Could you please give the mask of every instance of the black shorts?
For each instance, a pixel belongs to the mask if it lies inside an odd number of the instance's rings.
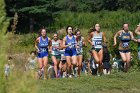
[[[103,62],[103,69],[105,69],[109,70],[111,67],[111,66],[110,62]]]
[[[119,52],[124,53],[132,52],[129,50],[119,50]]]
[[[62,64],[65,64],[66,62],[66,60],[61,60]]]
[[[92,47],[92,50],[96,50],[94,51],[98,52],[103,48],[96,48]]]

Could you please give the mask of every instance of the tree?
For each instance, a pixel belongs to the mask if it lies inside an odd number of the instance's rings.
[[[34,28],[39,27],[52,25],[55,21],[56,17],[57,19],[57,14],[60,14],[62,10],[63,11],[80,12],[96,12],[104,10],[115,11],[122,9],[125,10],[132,12],[135,12],[140,10],[140,0],[5,0],[6,4],[6,6],[7,12],[9,17],[13,17],[16,11],[17,12],[19,17],[18,21],[19,19],[17,30],[18,28],[26,30],[30,29],[30,32],[33,32],[34,30]]]
[[[57,10],[55,7],[55,0],[9,0],[11,1],[7,0],[6,1],[8,11],[7,12],[12,15],[13,14],[16,12],[19,14],[19,20],[24,22],[25,18],[27,23],[25,24],[29,25],[30,31],[31,32],[35,31],[34,30],[34,25],[36,21],[37,24],[37,22],[41,21],[43,22],[39,24],[46,25],[44,24],[43,23],[44,20],[48,20],[46,21],[45,22],[49,21],[48,22],[49,25],[53,20],[49,20],[47,19],[53,19],[52,16],[53,18],[55,14],[55,10],[56,12]],[[21,25],[23,26],[21,22],[21,24],[20,23],[19,21],[19,25]]]
[[[140,0],[118,0],[118,5],[119,9],[123,9],[131,12],[135,12],[140,10]]]

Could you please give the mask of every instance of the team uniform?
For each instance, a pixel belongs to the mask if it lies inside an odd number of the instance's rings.
[[[61,60],[64,65],[66,63],[66,59],[64,53],[65,55],[65,50],[63,49],[64,50],[60,50]]]
[[[74,36],[73,34],[72,39],[68,39],[70,38],[67,36],[66,37],[66,45],[71,45],[69,46],[65,49],[65,56],[77,56],[76,47],[75,43],[76,45],[76,40]]]
[[[55,47],[60,47],[60,45],[59,41],[56,41],[52,40],[52,51],[51,55],[56,57],[56,59],[60,59],[61,58],[60,51],[58,48]]]
[[[138,43],[138,57],[140,61],[140,43]],[[140,39],[140,35],[138,35],[138,39]]]
[[[44,41],[42,35],[40,38],[40,42],[38,44],[39,51],[38,54],[38,58],[48,57],[48,41],[49,43],[48,38],[47,36],[45,40]]]
[[[92,49],[98,52],[103,48],[102,43],[102,32],[100,32],[99,35],[98,35],[94,33],[93,38],[92,36],[92,41],[94,45]]]
[[[126,32],[122,31],[120,35],[120,42],[119,47],[119,51],[123,53],[127,53],[130,52],[130,48],[129,43],[131,39],[130,31]]]
[[[82,49],[83,45],[83,41],[81,36],[81,39],[77,42],[77,46],[79,46],[79,48],[76,48],[77,55],[82,55],[83,53],[83,47]]]
[[[110,59],[110,55],[109,51],[105,52],[107,51],[103,51],[103,61],[102,59],[103,63],[103,69],[106,69],[108,72],[111,68]]]

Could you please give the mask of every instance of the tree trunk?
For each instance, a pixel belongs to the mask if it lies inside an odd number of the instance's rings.
[[[30,20],[30,33],[33,33],[34,31],[34,20],[31,16],[29,20]]]

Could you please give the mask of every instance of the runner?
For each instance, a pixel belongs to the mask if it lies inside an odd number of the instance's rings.
[[[59,66],[60,72],[61,77],[64,78],[67,76],[67,71],[66,73],[67,67],[66,58],[64,54],[65,53],[65,49],[64,49],[60,50],[60,52],[61,58]],[[63,42],[63,39],[60,39],[61,42]]]
[[[103,47],[103,72],[106,76],[106,74],[110,74],[111,73],[111,69],[110,58],[111,60],[109,49],[108,51],[107,45],[104,44]]]
[[[76,46],[77,55],[78,69],[78,76],[80,77],[81,70],[82,66],[83,52],[83,48],[81,47],[86,46],[84,37],[81,36],[81,32],[78,28],[76,31],[76,35],[77,47]]]
[[[138,26],[137,24],[137,29],[136,27],[135,32],[138,36],[138,58],[140,62],[140,22]]]
[[[77,65],[77,58],[76,47],[75,43],[76,45],[76,38],[73,34],[73,30],[72,26],[67,26],[66,30],[67,34],[68,35],[64,37],[63,40],[63,48],[65,48],[65,54],[68,67],[67,69],[68,71],[69,77],[72,77],[72,63],[73,65],[74,70],[75,69]],[[75,74],[76,76],[76,73]]]
[[[46,66],[48,62],[48,47],[50,49],[49,45],[51,45],[51,39],[50,38],[46,36],[46,29],[41,29],[40,31],[41,35],[42,36],[40,36],[36,39],[35,46],[35,47],[37,51],[38,56],[36,57],[38,57],[39,67],[39,80],[41,77],[44,69],[44,75],[45,73],[44,78],[45,80],[46,78]]]
[[[103,55],[103,48],[102,44],[105,43],[106,43],[106,38],[105,33],[100,31],[100,26],[101,25],[97,24],[96,23],[95,28],[96,31],[90,33],[90,35],[88,39],[88,41],[92,46],[92,53],[95,60],[95,62],[99,64],[98,71],[98,75],[99,77],[101,73],[102,75],[102,67],[103,63],[102,65]]]
[[[60,59],[61,58],[60,51],[62,45],[62,41],[61,43],[60,40],[58,38],[58,34],[56,33],[52,36],[54,36],[52,40],[52,47],[51,51],[52,49],[51,53],[52,57],[51,56],[53,63],[54,61],[54,65],[55,77],[58,78],[58,70]]]
[[[115,35],[114,38],[114,46],[118,45],[117,44],[117,39],[115,39],[119,36],[120,39],[119,50],[122,60],[125,64],[124,65],[124,72],[127,72],[130,67],[130,61],[131,57],[130,46],[129,47],[130,40],[132,40],[136,42],[138,41],[135,39],[134,38],[133,33],[130,31],[129,30],[128,24],[123,24],[123,30],[118,31]]]
[[[61,54],[61,60],[59,65],[61,77],[64,78],[67,76],[66,68],[67,70],[66,58],[64,54],[65,52],[64,48],[63,50],[60,50]]]

